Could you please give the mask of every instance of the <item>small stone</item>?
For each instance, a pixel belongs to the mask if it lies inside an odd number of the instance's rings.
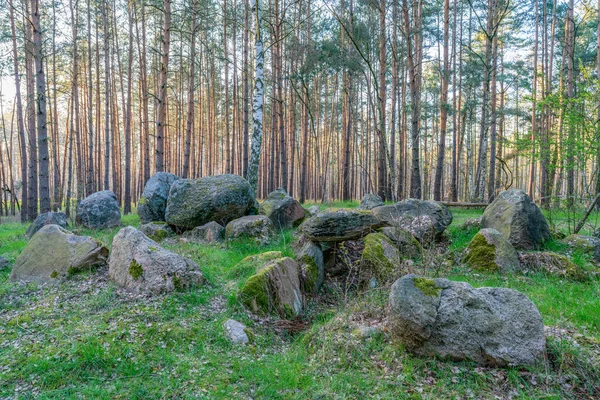
[[[167,238],[175,235],[175,233],[169,225],[163,222],[158,221],[140,225],[139,230],[151,239],[157,242],[161,242]]]
[[[376,194],[370,193],[368,193],[363,197],[359,206],[358,205],[358,209],[363,210],[372,210],[373,208],[385,205],[385,204],[380,196]]]
[[[224,328],[227,336],[231,339],[233,343],[238,344],[245,344],[249,342],[249,338],[246,332],[246,326],[239,322],[232,319],[228,319],[224,324]]]
[[[254,215],[252,216],[247,216],[236,219],[227,224],[225,228],[225,232],[227,239],[251,238],[259,245],[268,245],[275,234],[275,227],[269,218],[263,215]]]
[[[0,270],[1,270],[8,267],[9,265],[9,260],[6,258],[2,256],[0,256]]]
[[[218,243],[223,241],[225,237],[225,228],[221,225],[213,221],[199,227],[197,227],[190,231],[185,232],[182,237],[185,241],[189,242],[198,243]]]
[[[281,230],[288,229],[301,223],[305,219],[306,212],[299,202],[288,194],[282,187],[268,194],[270,195],[260,204],[259,213],[265,215],[270,218],[277,230]]]
[[[315,205],[308,207],[307,211],[309,212],[311,216],[313,216],[317,214],[321,211],[320,207],[316,205]]]

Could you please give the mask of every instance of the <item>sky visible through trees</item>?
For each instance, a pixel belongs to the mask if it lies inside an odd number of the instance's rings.
[[[489,202],[501,189],[523,188],[545,208],[592,199],[600,189],[600,38],[600,1],[437,0],[429,3],[421,0],[151,0],[0,0],[0,213],[30,219],[40,212],[63,209],[70,213],[76,201],[102,188],[113,190],[126,213],[136,204],[147,180],[155,171],[167,171],[190,178],[226,173],[241,174],[252,183],[260,197],[281,186],[297,199],[322,201],[355,199],[372,191],[387,200],[415,197],[453,202]]]

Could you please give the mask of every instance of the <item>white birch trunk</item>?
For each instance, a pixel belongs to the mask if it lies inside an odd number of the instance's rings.
[[[250,146],[250,157],[247,178],[252,188],[256,191],[258,183],[258,176],[262,144],[263,126],[263,101],[264,79],[264,51],[263,40],[261,32],[260,23],[262,17],[261,0],[255,0],[253,10],[255,14],[255,70],[254,89],[253,106],[252,110],[253,114],[253,131]]]

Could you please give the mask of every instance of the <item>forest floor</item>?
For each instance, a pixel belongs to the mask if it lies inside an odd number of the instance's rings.
[[[460,255],[478,229],[460,229],[466,219],[478,217],[483,210],[452,209],[454,218],[446,245],[427,251],[416,266],[429,275],[470,282],[475,287],[494,286],[514,288],[528,295],[542,313],[548,339],[548,359],[545,365],[529,369],[497,369],[411,356],[393,342],[383,328],[369,336],[360,327],[377,326],[384,328],[389,285],[362,294],[331,286],[307,302],[307,311],[294,322],[255,318],[240,305],[235,295],[247,277],[232,267],[246,256],[270,250],[279,250],[291,256],[292,232],[285,232],[267,248],[244,242],[219,246],[176,244],[164,246],[199,263],[208,283],[188,292],[152,296],[128,293],[107,280],[107,268],[77,275],[58,286],[13,283],[9,279],[10,269],[0,270],[0,398],[144,398],[283,398],[287,399],[444,398],[598,398],[600,394],[600,281],[580,283],[542,275],[484,275],[468,272],[460,263]],[[13,261],[26,245],[25,224],[0,224],[0,254]],[[233,345],[226,336],[222,325],[229,317],[245,323],[254,332],[250,346]],[[76,233],[94,236],[110,246],[117,229],[95,231],[75,229]],[[570,217],[561,213],[546,217],[566,233]],[[123,217],[123,225],[139,225],[136,214]],[[558,241],[547,244],[552,251],[567,252],[566,248]],[[587,265],[588,261],[583,254],[571,254],[576,264]],[[600,217],[593,214],[592,223]]]

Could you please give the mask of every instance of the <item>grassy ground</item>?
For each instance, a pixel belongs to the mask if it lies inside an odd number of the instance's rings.
[[[361,326],[384,326],[389,286],[364,293],[344,293],[333,289],[308,302],[306,315],[289,325],[302,331],[295,333],[279,321],[254,318],[237,301],[236,292],[249,273],[232,268],[245,256],[269,250],[280,250],[291,256],[292,232],[286,232],[267,248],[244,242],[221,247],[186,244],[166,245],[169,249],[193,259],[201,266],[208,283],[202,287],[188,292],[157,296],[138,295],[125,292],[107,280],[106,269],[77,275],[59,286],[23,285],[9,282],[9,270],[0,271],[0,398],[267,398],[330,399],[365,398],[597,398],[600,394],[600,285],[597,281],[576,283],[541,275],[518,276],[482,275],[467,272],[457,260],[477,229],[465,230],[460,227],[466,219],[477,217],[482,211],[455,209],[446,251],[432,250],[424,256],[420,266],[431,275],[442,275],[478,286],[498,286],[515,288],[527,294],[539,308],[548,331],[549,359],[545,366],[528,370],[479,368],[469,363],[454,363],[413,357],[391,342],[384,328],[371,335],[361,333]],[[23,224],[0,225],[0,254],[14,261],[26,244]],[[253,344],[243,347],[232,345],[224,335],[223,324],[230,317],[246,323],[254,332]],[[109,245],[117,229],[92,232],[81,229],[78,234],[90,234]],[[138,226],[137,216],[126,216],[122,224]],[[584,256],[576,258],[578,263],[586,264]],[[553,221],[564,222],[564,217],[557,216]],[[552,247],[563,251],[558,243]]]

